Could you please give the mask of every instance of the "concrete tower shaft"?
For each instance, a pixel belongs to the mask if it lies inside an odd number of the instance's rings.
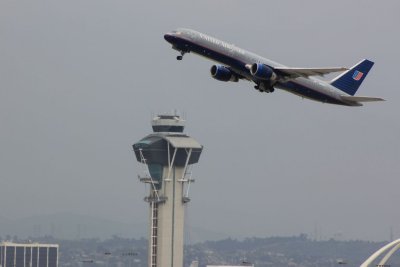
[[[145,197],[145,201],[149,202],[150,208],[149,220],[150,224],[149,235],[149,251],[148,257],[149,267],[179,267],[183,265],[184,216],[184,206],[189,200],[187,190],[191,182],[193,181],[191,177],[190,166],[198,161],[203,148],[197,141],[183,133],[183,121],[177,116],[162,115],[154,118],[152,124],[154,133],[147,136],[133,145],[134,152],[138,161],[147,165],[148,172],[146,176],[139,177],[141,182],[150,184],[150,190],[149,195]]]

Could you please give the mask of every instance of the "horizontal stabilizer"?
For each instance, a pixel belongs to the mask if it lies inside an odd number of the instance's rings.
[[[381,101],[385,101],[385,99],[376,97],[358,96],[341,96],[342,99],[346,101],[359,102],[370,102]]]
[[[302,77],[315,76],[323,76],[323,75],[335,72],[339,72],[348,70],[347,68],[343,67],[338,67],[318,68],[300,68],[280,67],[275,67],[274,70],[282,73],[291,77],[292,78]]]

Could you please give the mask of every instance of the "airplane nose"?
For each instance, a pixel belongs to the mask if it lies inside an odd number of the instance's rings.
[[[173,34],[169,33],[166,33],[164,36],[164,38],[167,42],[172,43],[174,39],[174,38]]]

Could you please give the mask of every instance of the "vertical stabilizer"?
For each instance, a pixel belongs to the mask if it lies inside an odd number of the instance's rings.
[[[370,70],[375,63],[369,60],[365,59],[360,62],[347,71],[343,73],[331,81],[331,85],[350,95],[354,95],[364,80]]]

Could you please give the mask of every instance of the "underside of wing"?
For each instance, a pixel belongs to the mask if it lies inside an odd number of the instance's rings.
[[[243,76],[230,67],[227,67],[227,69],[228,69],[239,79],[247,79],[247,78]]]
[[[358,96],[341,96],[342,99],[346,101],[359,102],[370,102],[381,101],[385,101],[385,99],[376,97]]]
[[[293,78],[315,76],[322,76],[326,74],[337,72],[340,72],[348,70],[347,68],[343,67],[338,67],[318,68],[299,68],[281,67],[277,67],[273,69],[283,76],[288,76],[289,78]]]

